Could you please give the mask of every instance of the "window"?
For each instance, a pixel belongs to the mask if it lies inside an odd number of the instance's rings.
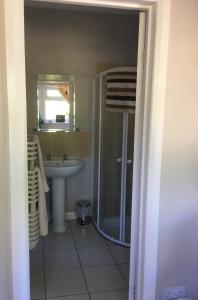
[[[65,117],[65,123],[69,123],[70,106],[68,101],[56,100],[45,100],[45,121],[48,122],[53,121],[51,122],[56,122],[56,115],[64,115]]]
[[[61,98],[62,97],[59,91],[60,90],[54,89],[47,89],[47,97],[54,97]]]

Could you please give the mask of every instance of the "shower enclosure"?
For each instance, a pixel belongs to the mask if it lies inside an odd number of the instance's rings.
[[[131,209],[132,201],[133,155],[134,141],[135,113],[122,112],[111,112],[106,110],[105,106],[107,73],[114,70],[116,68],[97,74],[94,80],[94,118],[93,122],[94,127],[93,150],[93,219],[96,226],[101,234],[110,240],[126,246],[130,246]]]

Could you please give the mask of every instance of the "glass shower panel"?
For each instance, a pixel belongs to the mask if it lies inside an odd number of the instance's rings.
[[[135,114],[128,113],[128,131],[127,150],[127,163],[126,182],[126,201],[125,220],[125,241],[126,243],[130,243],[131,225],[131,218],[132,198],[132,191],[133,171],[133,163],[134,143],[135,123]]]
[[[115,239],[119,239],[120,229],[120,199],[121,189],[122,149],[123,120],[123,113],[110,112],[106,111],[105,106],[105,101],[103,100],[101,108],[102,113],[101,126],[101,154],[100,161],[101,159],[100,180],[100,229],[106,234]],[[106,99],[105,90],[103,90],[103,99]],[[103,86],[106,86],[103,81]],[[105,77],[103,80],[105,81]]]
[[[93,218],[96,223],[97,223],[98,208],[98,200],[99,202],[98,195],[98,184],[99,164],[99,125],[100,105],[100,79],[96,78],[94,82],[94,95],[95,99],[94,104],[94,123],[93,121],[94,127],[94,135],[93,137],[94,141],[93,146],[94,144],[93,153]]]

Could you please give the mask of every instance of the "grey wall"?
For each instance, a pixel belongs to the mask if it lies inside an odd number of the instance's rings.
[[[197,31],[198,25],[198,4],[197,0],[175,0],[171,2],[171,14],[170,35],[167,84],[164,127],[163,155],[162,160],[161,189],[159,225],[159,239],[158,262],[157,289],[156,300],[163,299],[162,294],[165,287],[182,285],[186,285],[188,296],[194,300],[198,299],[198,286],[197,282],[198,268],[198,35]]]
[[[27,104],[28,126],[29,131],[36,123],[36,77],[37,73],[70,73],[75,74],[77,78],[76,91],[77,123],[81,128],[82,131],[91,131],[92,99],[92,77],[99,71],[110,68],[109,67],[136,64],[138,29],[138,16],[120,15],[105,13],[83,12],[41,8],[25,8],[25,14],[26,59],[27,87]]]

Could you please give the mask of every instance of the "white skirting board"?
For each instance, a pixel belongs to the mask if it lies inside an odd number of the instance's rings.
[[[76,220],[77,219],[76,214],[77,213],[70,211],[72,212],[65,212],[65,220]]]

